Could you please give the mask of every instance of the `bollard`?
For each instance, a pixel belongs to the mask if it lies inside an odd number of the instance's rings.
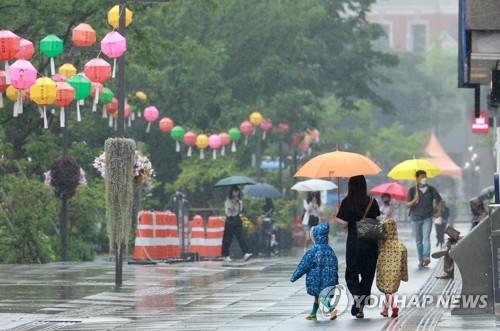
[[[450,256],[455,262],[460,272],[462,280],[462,288],[461,292],[462,298],[472,297],[487,296],[487,302],[486,307],[467,306],[464,299],[460,300],[458,307],[452,309],[451,315],[490,314],[494,312],[493,287],[492,254],[490,242],[491,226],[491,222],[490,217],[486,217],[466,235],[461,239],[457,243],[450,251]],[[500,213],[496,213],[496,218],[500,219]]]

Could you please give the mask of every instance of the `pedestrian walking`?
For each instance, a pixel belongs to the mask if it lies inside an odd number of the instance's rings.
[[[304,250],[306,250],[308,246],[312,243],[312,239],[310,235],[310,230],[313,226],[317,226],[319,224],[322,208],[321,193],[318,191],[314,192],[308,192],[306,199],[304,201],[304,209],[303,224],[306,231],[306,237],[304,246]]]
[[[225,208],[226,220],[224,228],[222,247],[222,255],[226,262],[231,262],[229,251],[232,242],[233,236],[236,236],[241,249],[244,254],[244,260],[246,261],[252,257],[252,253],[249,252],[247,244],[243,234],[243,228],[240,214],[243,208],[243,203],[241,199],[241,192],[238,186],[232,186],[229,192],[229,195],[225,202]]]
[[[445,201],[443,199],[442,204],[442,206],[441,217],[434,220],[435,227],[436,231],[436,235],[437,241],[436,246],[442,248],[445,243],[445,232],[446,228],[449,224],[450,210]]]
[[[261,252],[269,256],[273,253],[277,253],[277,246],[276,235],[274,230],[273,217],[275,211],[273,202],[271,198],[266,198],[265,203],[262,209],[263,213],[260,234],[260,246]]]
[[[338,285],[338,261],[335,252],[328,243],[329,223],[323,223],[311,228],[311,236],[314,243],[306,252],[291,277],[291,282],[294,282],[306,274],[306,283],[307,293],[315,298],[311,312],[305,319],[316,320],[317,311],[319,308],[319,295],[325,288]],[[337,318],[336,309],[330,312],[332,321]]]
[[[442,199],[436,188],[435,188],[427,183],[427,173],[421,169],[416,172],[416,178],[417,184],[409,190],[407,206],[410,210],[409,214],[411,223],[413,224],[414,233],[416,240],[416,244],[418,252],[418,260],[419,258],[418,268],[422,269],[426,267],[430,264],[430,236],[432,228],[433,218],[439,218],[441,215],[441,205]]]
[[[385,294],[385,300],[383,309],[381,315],[388,318],[388,309],[392,310],[392,318],[398,317],[399,309],[394,301],[393,295],[398,291],[401,281],[408,281],[407,250],[403,243],[398,240],[397,225],[393,218],[384,221],[384,230],[386,235],[386,239],[379,242],[379,252],[377,264],[377,277],[376,281],[377,287],[381,292]]]
[[[365,305],[369,303],[371,293],[371,289],[375,275],[378,253],[378,242],[374,240],[359,239],[357,236],[357,223],[364,217],[373,219],[377,219],[380,215],[379,207],[376,200],[368,196],[367,191],[367,184],[364,176],[356,176],[349,179],[348,188],[348,194],[341,204],[335,219],[337,223],[348,230],[346,246],[346,268],[345,275],[347,286],[354,298],[354,303],[351,308],[351,314],[357,318],[364,318],[363,310]]]

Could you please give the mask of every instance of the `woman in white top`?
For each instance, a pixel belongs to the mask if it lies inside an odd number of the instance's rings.
[[[226,218],[223,237],[222,248],[222,255],[226,262],[230,262],[229,250],[233,237],[235,235],[239,243],[240,247],[244,254],[244,260],[246,261],[252,257],[252,253],[250,253],[243,234],[243,228],[240,214],[243,208],[243,202],[241,199],[241,190],[236,186],[232,186],[229,192],[229,195],[225,202],[225,210]]]
[[[322,210],[321,196],[321,192],[308,192],[306,199],[304,201],[304,211],[305,209],[304,215],[303,224],[306,230],[306,236],[304,250],[313,242],[310,236],[310,230],[313,226],[317,226],[319,223]]]

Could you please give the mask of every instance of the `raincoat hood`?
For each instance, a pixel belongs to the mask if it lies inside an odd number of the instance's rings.
[[[388,219],[388,220],[384,222],[384,229],[386,233],[386,240],[398,240],[398,235],[396,222],[392,219]]]
[[[315,244],[328,244],[329,224],[327,223],[322,223],[314,227],[312,231],[312,237],[314,241]]]

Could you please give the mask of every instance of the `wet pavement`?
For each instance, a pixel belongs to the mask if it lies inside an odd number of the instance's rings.
[[[301,257],[257,258],[245,263],[236,261],[230,264],[215,261],[190,263],[160,264],[152,266],[126,265],[124,271],[125,286],[118,291],[113,291],[114,263],[105,257],[90,263],[56,263],[44,265],[1,265],[0,270],[0,330],[192,330],[329,330],[333,328],[344,330],[378,330],[385,329],[422,330],[435,329],[440,321],[443,328],[452,329],[456,322],[464,320],[452,316],[445,310],[408,308],[402,310],[400,318],[392,321],[379,315],[379,307],[365,309],[365,320],[356,320],[346,312],[340,315],[336,321],[308,321],[304,319],[311,307],[313,299],[306,294],[303,278],[292,285],[289,281],[290,275]],[[408,226],[400,226],[400,239],[406,243],[409,253],[410,282],[401,284],[400,294],[426,293],[444,291],[451,293],[458,291],[460,282],[437,280],[432,276],[440,274],[440,262],[433,261],[430,269],[422,271],[417,270],[415,246]],[[345,238],[341,236],[331,241],[338,255],[340,264],[340,280],[344,283],[345,257]],[[343,309],[348,303],[342,301],[339,309]],[[374,294],[378,294],[374,284]]]

